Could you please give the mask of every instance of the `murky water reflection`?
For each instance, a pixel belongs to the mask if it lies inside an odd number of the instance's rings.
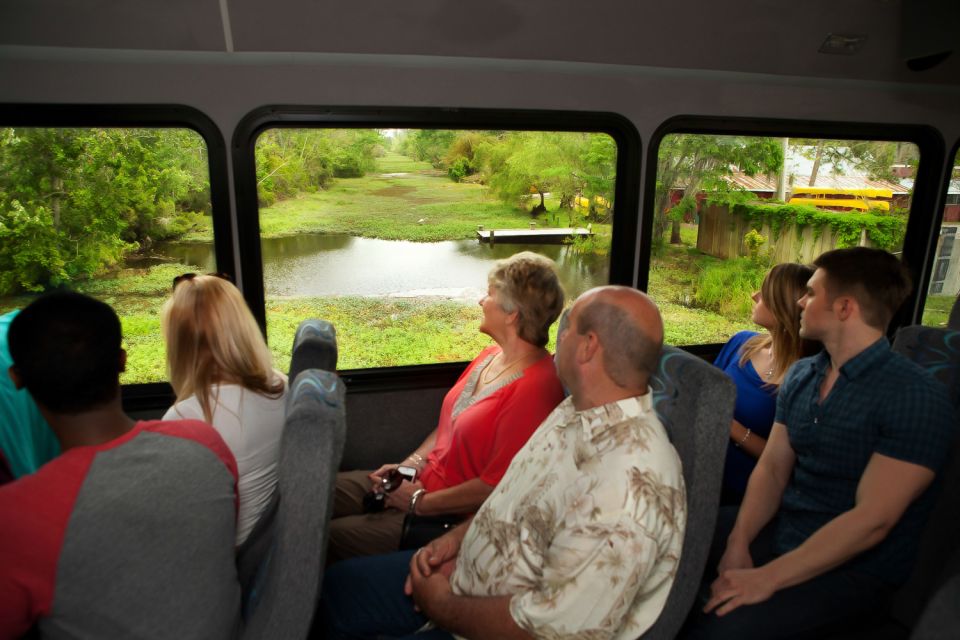
[[[609,267],[606,258],[576,255],[569,246],[500,244],[493,247],[471,240],[424,243],[359,238],[337,234],[303,234],[262,240],[265,287],[268,296],[316,296],[339,295],[388,296],[434,296],[474,301],[485,291],[487,275],[494,261],[524,250],[534,251],[556,260],[565,290],[571,299],[588,288],[608,282]],[[185,244],[171,243],[161,248],[162,252],[185,264],[192,264],[208,271],[216,270],[212,245],[195,243]]]

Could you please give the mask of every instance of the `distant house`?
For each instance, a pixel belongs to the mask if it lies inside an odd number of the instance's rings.
[[[810,185],[810,177],[813,171],[813,161],[803,155],[798,148],[793,147],[785,160],[785,167],[788,178],[786,201],[801,202],[806,199],[829,200],[859,199],[860,203],[807,203],[839,210],[866,210],[870,208],[871,200],[880,209],[908,208],[913,184],[912,174],[913,168],[905,165],[893,165],[892,170],[899,180],[872,179],[862,171],[840,162],[839,167],[821,165],[814,185]],[[743,190],[751,192],[761,199],[772,199],[777,194],[777,175],[750,175],[734,170],[728,179],[731,184]],[[681,199],[686,185],[677,185],[670,189],[670,206],[676,205]],[[955,198],[956,219],[960,219],[960,200]],[[706,193],[697,193],[698,204],[705,198]],[[960,198],[960,180],[955,192]]]
[[[954,178],[949,185],[945,203],[944,212],[943,223],[955,223],[960,222],[960,178]],[[901,181],[908,184],[911,189],[913,186],[913,178],[905,178]],[[955,173],[960,169],[955,167]]]

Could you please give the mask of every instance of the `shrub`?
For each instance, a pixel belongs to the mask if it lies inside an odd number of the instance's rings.
[[[752,307],[751,295],[759,290],[767,271],[767,267],[756,260],[748,258],[740,258],[728,260],[718,260],[711,257],[707,257],[698,262],[699,272],[695,286],[694,299],[696,306],[716,312],[730,319],[741,320],[744,316],[749,317]]]

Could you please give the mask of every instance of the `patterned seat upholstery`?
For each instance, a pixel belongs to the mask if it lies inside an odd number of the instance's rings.
[[[950,576],[950,567],[944,564],[949,557],[958,558],[960,534],[960,436],[958,438],[939,478],[941,492],[924,531],[914,573],[895,598],[893,612],[896,619],[907,627],[912,627],[933,594]],[[892,348],[928,370],[947,387],[950,399],[956,410],[960,413],[960,332],[916,325],[900,329],[896,335]]]
[[[338,355],[338,351],[335,328],[330,322],[319,319],[311,318],[300,322],[294,337],[289,374],[289,379],[294,380],[300,372],[309,369],[318,369],[328,371],[336,371]]]
[[[645,640],[674,638],[691,608],[698,590],[711,544],[718,508],[725,454],[735,399],[735,388],[731,380],[722,372],[701,359],[674,347],[664,346],[658,371],[651,383],[654,395],[654,406],[681,458],[687,495],[688,521],[678,573],[664,609],[656,623],[642,636]]]
[[[263,533],[265,550],[243,595],[244,639],[289,638],[304,638],[308,635],[316,603],[319,597],[332,505],[333,486],[343,452],[345,437],[345,388],[339,378],[331,372],[309,369],[298,375],[291,386],[279,461],[278,491],[279,498],[271,529]]]

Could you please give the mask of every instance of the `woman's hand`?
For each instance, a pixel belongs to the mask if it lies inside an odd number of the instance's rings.
[[[399,464],[384,464],[378,469],[367,476],[371,480],[372,484],[371,490],[375,491],[379,491],[383,478],[387,476],[392,471],[398,468]]]
[[[404,481],[394,490],[386,494],[385,503],[386,507],[400,510],[406,512],[409,508],[410,503],[413,493],[418,489],[423,488],[423,485],[419,481],[415,482]]]

